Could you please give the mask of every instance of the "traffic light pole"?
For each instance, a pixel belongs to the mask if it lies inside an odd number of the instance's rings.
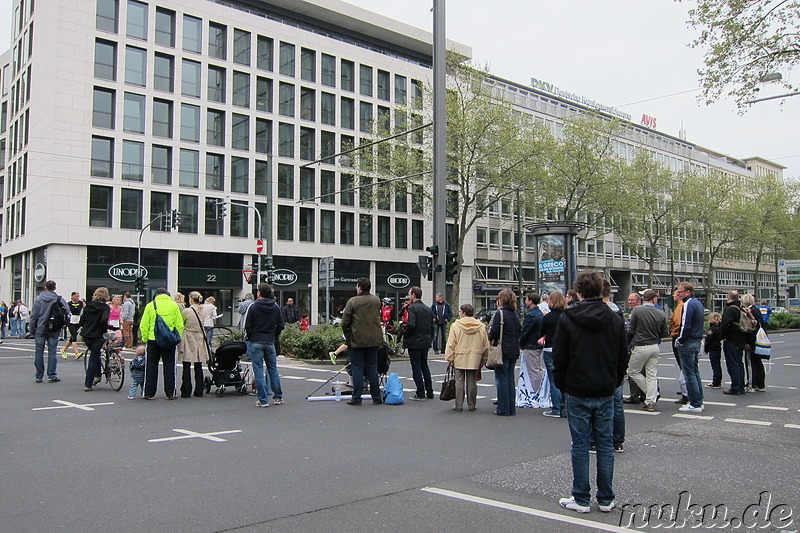
[[[166,216],[171,216],[171,212],[163,212],[165,213],[160,213],[141,229],[138,240],[137,265],[137,288],[140,282],[143,278],[142,266],[141,261],[142,239],[144,231],[148,229],[153,224]],[[137,304],[139,303],[138,300],[140,293],[137,292]]]
[[[433,245],[440,252],[433,256],[433,290],[431,301],[436,293],[446,294],[446,281],[444,264],[447,245],[446,206],[446,60],[445,15],[445,0],[433,0],[433,122],[434,128],[433,145]]]

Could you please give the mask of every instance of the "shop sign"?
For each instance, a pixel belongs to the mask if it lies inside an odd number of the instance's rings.
[[[46,266],[42,263],[37,263],[34,268],[34,278],[36,282],[41,282],[45,280],[46,274]]]
[[[273,284],[277,286],[287,286],[292,285],[298,280],[298,276],[295,272],[288,269],[276,269],[273,273]]]
[[[399,289],[404,288],[409,286],[411,282],[410,278],[406,275],[401,273],[396,273],[389,276],[387,280],[388,285],[394,288]]]
[[[108,267],[108,273],[109,277],[118,281],[127,283],[134,282],[137,276],[140,267],[136,264],[132,263],[119,263]],[[141,267],[142,275],[146,279],[148,276],[148,272],[145,267]]]

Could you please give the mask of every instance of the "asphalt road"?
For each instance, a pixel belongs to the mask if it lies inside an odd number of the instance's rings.
[[[567,422],[541,416],[543,410],[519,409],[516,418],[492,416],[493,378],[485,371],[476,412],[453,412],[450,404],[436,400],[399,406],[350,406],[332,401],[307,402],[306,397],[339,368],[283,361],[279,362],[286,405],[257,409],[254,398],[233,392],[168,402],[160,392],[157,401],[127,400],[127,386],[115,393],[103,383],[90,393],[83,392],[83,362],[59,359],[60,384],[34,384],[32,341],[8,340],[0,347],[0,447],[3,481],[0,485],[0,531],[117,531],[240,532],[505,531],[570,532],[655,530],[655,517],[631,520],[632,510],[600,513],[594,504],[591,514],[576,514],[559,508],[557,498],[569,495],[571,483]],[[727,520],[745,518],[755,526],[721,527],[722,531],[782,531],[800,530],[800,490],[797,483],[800,440],[800,333],[775,334],[767,391],[733,398],[705,388],[706,410],[700,417],[679,418],[675,399],[677,369],[665,346],[659,369],[663,397],[657,414],[628,409],[625,453],[615,455],[615,487],[618,505],[727,505]],[[407,361],[392,362],[391,372],[411,378]],[[434,359],[430,366],[439,381],[446,365]],[[708,362],[703,360],[700,371],[710,377]],[[691,522],[672,530],[689,530]]]

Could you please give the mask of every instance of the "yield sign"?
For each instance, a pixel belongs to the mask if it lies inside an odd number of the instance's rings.
[[[256,253],[261,255],[264,251],[264,243],[263,239],[257,239],[256,242]]]
[[[255,270],[251,269],[243,269],[242,272],[246,283],[250,283]]]

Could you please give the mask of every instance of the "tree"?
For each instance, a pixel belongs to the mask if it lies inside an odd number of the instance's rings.
[[[706,104],[714,103],[727,89],[727,94],[733,97],[741,112],[746,106],[746,101],[754,97],[764,76],[782,69],[790,69],[800,61],[800,34],[797,29],[800,18],[800,3],[795,0],[698,0],[697,8],[689,10],[690,25],[701,30],[701,35],[690,45],[706,48],[704,61],[705,67],[698,70],[701,80]],[[796,86],[785,80],[784,85],[787,89],[794,90]]]

